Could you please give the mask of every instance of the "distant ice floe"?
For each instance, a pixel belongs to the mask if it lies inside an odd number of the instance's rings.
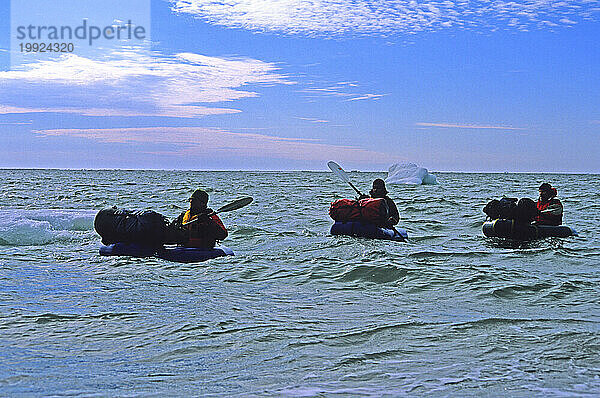
[[[35,210],[13,209],[0,210],[0,246],[31,246],[44,245],[62,241],[67,241],[84,237],[93,233],[93,223],[96,211],[90,210],[46,209]]]
[[[426,168],[420,167],[413,163],[397,163],[390,166],[386,180],[385,179],[386,184],[402,184],[419,185],[424,184],[429,185],[438,184],[436,175],[430,174]]]

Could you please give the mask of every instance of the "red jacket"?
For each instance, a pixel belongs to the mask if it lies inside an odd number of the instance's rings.
[[[551,197],[548,201],[544,201],[540,198],[537,203],[537,208],[540,212],[536,218],[537,224],[544,225],[549,225],[556,226],[562,224],[563,211],[563,207],[561,201],[555,197]],[[541,212],[545,210],[545,212]]]

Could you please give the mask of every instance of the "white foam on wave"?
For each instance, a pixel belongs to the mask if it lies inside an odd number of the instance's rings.
[[[92,210],[46,209],[33,210],[15,209],[2,209],[0,213],[0,245],[18,246],[41,245],[81,238],[93,231],[93,223],[96,211]]]
[[[436,176],[429,173],[427,169],[419,166],[413,163],[396,163],[389,167],[388,175],[385,181],[388,184],[405,184],[418,185],[425,184],[429,185],[438,184]]]

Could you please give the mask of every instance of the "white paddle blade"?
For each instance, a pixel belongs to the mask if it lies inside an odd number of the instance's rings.
[[[337,163],[333,161],[329,161],[327,164],[331,171],[344,181],[350,183],[349,178],[344,170]]]

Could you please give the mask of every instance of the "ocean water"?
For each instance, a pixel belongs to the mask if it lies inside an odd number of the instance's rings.
[[[437,173],[440,186],[389,186],[411,240],[404,243],[329,236],[328,203],[339,197],[352,197],[353,191],[327,172],[227,172],[0,170],[0,396],[163,396],[600,396],[600,211],[598,175],[479,174]],[[99,238],[93,230],[93,217],[100,208],[113,205],[133,209],[153,209],[173,218],[185,209],[187,196],[199,186],[208,189],[213,209],[247,194],[256,199],[249,207],[221,215],[231,234],[225,242],[237,255],[196,264],[179,264],[156,259],[108,258],[98,256]],[[521,243],[484,238],[481,232],[485,202],[500,195],[535,197],[543,180],[557,186],[565,207],[565,223],[575,228],[581,236]],[[380,173],[351,173],[352,180],[365,191]]]

